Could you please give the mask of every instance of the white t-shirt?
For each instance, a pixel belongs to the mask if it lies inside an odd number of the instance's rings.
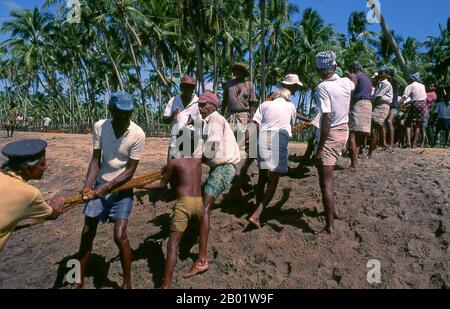
[[[43,120],[43,126],[48,127],[51,121],[52,120],[48,117],[44,117]]]
[[[336,73],[329,79],[321,82],[316,89],[316,102],[322,116],[325,113],[331,113],[332,120],[331,127],[334,127],[348,122],[348,114],[350,106],[351,93],[355,88],[354,82],[347,78],[340,78]]]
[[[412,102],[417,101],[425,101],[427,97],[425,86],[423,84],[416,82],[411,83],[413,84],[408,85],[405,89],[403,96],[403,98],[410,98]]]
[[[378,105],[385,104],[391,104],[393,99],[393,88],[390,82],[386,79],[380,81],[377,86],[373,95],[373,99],[377,98],[375,97],[379,97],[381,98],[376,101]]]
[[[254,115],[253,120],[260,125],[260,131],[279,131],[284,130],[288,132],[290,137],[292,136],[291,129],[291,125],[296,116],[296,109],[294,105],[290,102],[282,98],[277,98],[276,100],[263,102],[257,109]]]
[[[236,165],[240,162],[240,151],[236,139],[230,126],[226,119],[216,111],[204,119],[205,124],[203,130],[203,138],[204,156],[208,159],[206,163],[211,167],[228,163]],[[215,144],[215,148],[213,151],[211,145],[213,143]]]
[[[131,121],[128,129],[118,140],[116,137],[112,125],[112,119],[99,120],[94,124],[93,135],[93,149],[102,149],[100,172],[96,180],[100,183],[104,183],[112,180],[125,171],[129,159],[140,160],[143,154],[145,142],[145,134],[141,128],[133,122]]]
[[[186,107],[184,106],[181,98],[181,94],[171,98],[166,106],[164,111],[163,116],[168,117],[172,116],[176,109],[180,110],[178,111],[180,112],[186,110],[184,109],[188,109],[198,101],[198,98],[196,94],[193,94],[190,102]],[[197,110],[198,112],[198,108],[197,106]]]

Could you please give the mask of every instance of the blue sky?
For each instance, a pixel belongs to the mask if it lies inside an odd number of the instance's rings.
[[[390,28],[405,38],[409,36],[413,37],[423,42],[428,35],[436,36],[440,33],[439,24],[446,25],[448,16],[450,17],[450,0],[380,0],[381,8],[381,12],[385,18]],[[342,33],[347,33],[347,23],[350,12],[357,11],[369,12],[365,0],[291,0],[290,2],[298,6],[302,12],[307,6],[317,10],[325,21],[334,25],[336,30]],[[369,27],[369,30],[377,31],[381,31],[379,24],[374,24]]]

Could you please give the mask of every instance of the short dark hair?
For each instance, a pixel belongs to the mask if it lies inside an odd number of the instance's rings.
[[[355,61],[349,65],[349,69],[351,70],[360,71],[364,68],[363,67],[361,63],[357,61]]]

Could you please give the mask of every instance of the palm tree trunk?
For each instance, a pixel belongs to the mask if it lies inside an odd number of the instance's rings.
[[[370,1],[365,1],[370,4],[372,6],[371,9],[374,10],[376,16],[379,16],[380,21],[380,25],[384,34],[395,53],[398,63],[399,64],[404,75],[407,77],[409,76],[409,71],[403,56],[391,32],[390,31],[388,26],[384,17],[381,13],[381,11],[380,7],[377,7],[375,1]]]
[[[106,52],[110,60],[113,67],[113,70],[115,74],[118,81],[119,85],[121,91],[124,91],[124,88],[122,78],[118,69],[117,65],[114,60],[110,52],[109,48],[109,44],[105,34],[103,32],[101,35],[102,37]]]
[[[159,79],[160,79],[164,86],[169,97],[173,97],[173,95],[167,80],[162,73],[158,68],[158,67],[153,59],[153,58],[150,54],[147,58],[153,69],[156,73]]]
[[[197,80],[200,81],[201,89],[202,92],[206,91],[205,90],[205,85],[203,75],[203,66],[202,47],[197,33],[194,36],[194,41],[196,54],[197,68]]]
[[[125,33],[126,38],[129,44],[136,73],[136,74],[138,81],[138,85],[140,93],[141,99],[141,103],[143,108],[145,124],[146,126],[146,130],[150,129],[149,128],[149,122],[145,98],[144,90],[142,85],[141,76],[140,66],[138,63],[136,55],[134,49],[133,45],[127,33]],[[134,30],[131,26],[128,21],[128,17],[125,13],[124,18],[124,20],[126,28],[130,31],[135,38],[138,44],[138,46],[142,46],[142,44],[138,36]]]
[[[214,17],[213,22],[214,34],[213,38],[214,42],[213,53],[214,53],[213,74],[213,92],[215,93],[217,92],[218,82],[218,64],[217,47],[217,43],[218,27],[219,27],[217,18],[218,14],[218,0],[214,0]]]
[[[184,76],[183,75],[181,65],[180,59],[178,51],[176,51],[176,56],[177,64],[179,72],[180,77]]]
[[[260,27],[261,31],[260,46],[261,67],[260,68],[261,72],[260,83],[260,97],[262,101],[265,101],[265,86],[266,82],[265,69],[266,64],[265,61],[265,10],[266,2],[265,0],[261,0],[259,1],[260,9]]]
[[[254,1],[252,0],[248,0],[248,12],[247,12],[249,20],[248,23],[249,23],[248,30],[249,37],[248,38],[248,43],[249,61],[250,77],[250,81],[253,85],[253,11]]]
[[[393,36],[389,30],[388,26],[383,16],[383,15],[380,14],[380,24],[383,32],[389,43],[393,49],[395,53],[398,63],[405,77],[408,77],[410,73],[407,66],[403,56]]]
[[[108,75],[106,73],[105,75],[105,81],[107,89],[108,94],[108,98],[111,98],[111,91],[109,83]],[[105,106],[105,118],[108,118],[108,107],[106,103]]]

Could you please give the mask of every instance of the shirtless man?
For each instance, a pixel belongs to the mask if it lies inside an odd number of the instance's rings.
[[[193,217],[200,220],[203,207],[201,189],[201,179],[202,173],[201,158],[193,157],[186,157],[170,160],[164,170],[163,177],[160,183],[154,183],[143,186],[142,189],[166,189],[169,182],[171,187],[175,189],[178,199],[173,212],[170,228],[171,232],[169,241],[167,245],[167,257],[163,282],[161,288],[167,289],[171,287],[172,278],[177,258],[178,247],[189,221]],[[195,148],[191,145],[191,154]]]

